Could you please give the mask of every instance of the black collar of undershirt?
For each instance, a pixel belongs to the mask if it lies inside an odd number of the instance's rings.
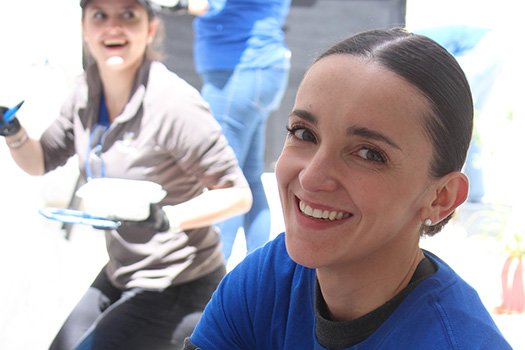
[[[328,349],[344,349],[350,347],[359,343],[367,338],[380,327],[399,306],[402,302],[422,281],[431,276],[437,271],[437,268],[431,260],[425,257],[418,265],[408,285],[400,292],[385,304],[365,315],[357,319],[349,321],[339,322],[329,320],[327,306],[321,293],[318,281],[316,280],[315,292],[316,334],[317,339],[322,346]]]

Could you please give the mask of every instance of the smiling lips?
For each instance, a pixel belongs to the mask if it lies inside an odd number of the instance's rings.
[[[333,211],[318,209],[314,209],[302,201],[299,201],[299,208],[302,213],[309,217],[320,220],[326,220],[333,221],[345,219],[350,217],[351,215],[350,213],[341,211]]]

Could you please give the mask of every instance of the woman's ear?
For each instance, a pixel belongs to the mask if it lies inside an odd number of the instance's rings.
[[[435,188],[435,196],[429,207],[425,208],[422,213],[422,223],[429,218],[434,226],[436,224],[445,218],[466,200],[468,195],[469,183],[467,176],[460,172],[452,172],[437,181]]]
[[[159,23],[159,21],[157,18],[153,18],[153,19],[149,21],[148,36],[148,44],[150,44],[152,43],[157,31]]]

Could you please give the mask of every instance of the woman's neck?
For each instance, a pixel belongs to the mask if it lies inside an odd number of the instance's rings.
[[[420,261],[425,257],[417,244],[409,249],[402,250],[402,254],[391,254],[397,250],[390,248],[385,249],[343,268],[323,268],[317,269],[317,276],[322,294],[327,305],[332,321],[349,321],[362,316],[376,309],[391,299],[407,286]]]
[[[106,106],[108,111],[109,121],[113,122],[116,117],[121,114],[130,97],[132,86],[139,66],[121,69],[99,68],[103,89],[105,96]]]

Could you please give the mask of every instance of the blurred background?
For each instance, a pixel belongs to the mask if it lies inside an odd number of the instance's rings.
[[[284,230],[273,170],[284,140],[286,122],[300,79],[316,54],[347,35],[372,28],[402,26],[414,31],[437,29],[444,46],[455,51],[470,80],[481,79],[484,90],[481,107],[477,109],[475,138],[477,150],[471,163],[481,176],[483,195],[468,202],[459,209],[454,220],[436,237],[423,240],[422,246],[443,258],[468,282],[475,287],[500,328],[515,349],[525,349],[525,317],[524,313],[496,310],[502,303],[502,268],[511,251],[523,252],[525,245],[519,246],[519,239],[525,237],[525,225],[521,218],[525,215],[522,153],[525,149],[524,58],[525,50],[520,43],[525,30],[518,23],[518,2],[511,0],[490,1],[486,0],[294,0],[285,28],[286,40],[292,51],[292,67],[290,81],[281,108],[268,120],[265,185],[272,212],[272,237]],[[16,167],[4,142],[0,142],[0,310],[0,350],[33,350],[46,349],[67,316],[107,259],[102,232],[78,224],[69,232],[64,231],[60,223],[47,220],[38,214],[38,209],[45,206],[67,206],[74,191],[78,172],[76,158],[54,172],[38,178],[28,176]],[[55,0],[51,3],[37,0],[20,0],[0,3],[0,105],[13,106],[22,100],[26,101],[18,116],[32,137],[40,135],[56,116],[76,76],[82,73],[82,52],[79,1]],[[191,16],[162,11],[166,29],[166,65],[197,88],[201,86],[193,65]],[[451,27],[483,28],[485,34],[474,41],[452,35]],[[227,267],[232,268],[244,257],[242,234]]]

